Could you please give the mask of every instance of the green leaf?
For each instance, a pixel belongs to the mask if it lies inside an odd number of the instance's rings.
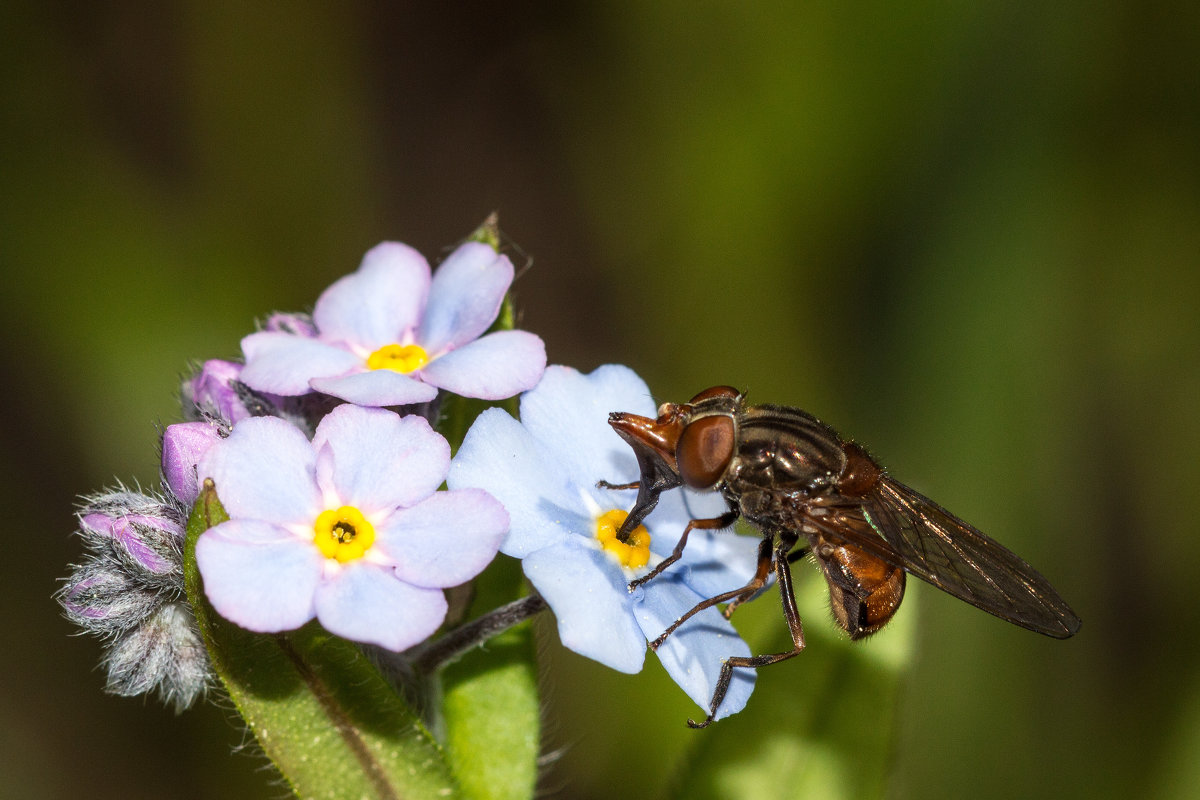
[[[324,632],[316,623],[286,635],[253,634],[221,618],[206,601],[195,561],[195,543],[202,532],[228,518],[211,483],[206,484],[189,520],[185,556],[185,580],[189,599],[217,675],[252,734],[299,798],[414,798],[459,796],[443,751],[415,715],[356,646]]]

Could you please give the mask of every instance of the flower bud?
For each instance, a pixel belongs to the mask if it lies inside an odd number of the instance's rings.
[[[206,687],[210,672],[208,657],[195,625],[195,621],[189,608],[181,603],[166,603],[140,625],[120,638],[108,649],[104,661],[108,674],[106,688],[110,693],[122,696],[135,696],[156,690],[164,703],[174,705],[176,712],[186,709],[201,695]]]
[[[189,403],[204,416],[220,420],[230,425],[253,415],[243,398],[244,388],[238,381],[243,365],[234,362],[212,359],[205,362],[194,376],[184,382],[183,391],[185,406]]]
[[[93,559],[86,564],[76,568],[59,594],[59,601],[69,619],[88,632],[105,637],[115,636],[133,628],[153,613],[156,603],[156,593],[139,588],[129,576],[123,573],[114,561],[106,559]]]
[[[199,485],[196,466],[201,456],[216,442],[222,438],[218,429],[215,425],[206,421],[172,424],[163,432],[161,465],[163,485],[187,509],[195,503],[199,493]]]
[[[134,492],[116,492],[94,498],[82,510],[79,516],[80,531],[90,549],[122,564],[141,581],[154,584],[173,583],[182,576],[182,551],[184,532],[181,512],[165,502]]]
[[[274,312],[262,323],[261,330],[287,333],[293,335],[315,338],[319,335],[311,317],[307,314],[286,312]]]
[[[183,576],[184,510],[170,500],[122,490],[89,497],[79,513],[79,532],[89,553],[83,564],[76,566],[56,596],[67,617],[87,632],[106,639],[104,663],[108,673],[107,690],[118,695],[134,695],[156,690],[164,701],[182,711],[204,691],[210,671],[208,659],[186,599]],[[172,433],[164,451],[164,472],[178,476],[191,472],[191,484],[195,492],[195,457],[187,456],[206,435],[188,426],[186,431]],[[171,488],[175,499],[186,493],[186,488]],[[214,431],[210,423],[194,423]],[[176,485],[186,487],[188,481],[179,479]]]

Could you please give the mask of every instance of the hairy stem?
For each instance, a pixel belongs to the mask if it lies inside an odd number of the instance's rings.
[[[502,606],[448,632],[438,639],[411,651],[409,662],[417,674],[430,674],[474,647],[544,610],[547,606],[543,598],[535,591],[530,595]]]

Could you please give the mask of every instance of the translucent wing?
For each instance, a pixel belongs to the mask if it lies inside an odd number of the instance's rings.
[[[825,534],[858,547],[979,608],[1025,628],[1056,638],[1068,638],[1079,629],[1081,621],[1045,578],[1021,558],[921,494],[884,476],[859,507],[838,509],[836,513],[822,517],[806,516],[806,522],[816,525]]]

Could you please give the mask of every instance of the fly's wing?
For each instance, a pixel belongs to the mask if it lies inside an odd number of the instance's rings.
[[[858,547],[899,567],[965,602],[1029,630],[1057,638],[1066,638],[1078,631],[1081,621],[1044,577],[1021,558],[921,494],[885,476],[856,509],[842,509],[831,517],[806,517],[806,521],[819,527],[824,533]],[[865,534],[864,520],[875,535]]]

